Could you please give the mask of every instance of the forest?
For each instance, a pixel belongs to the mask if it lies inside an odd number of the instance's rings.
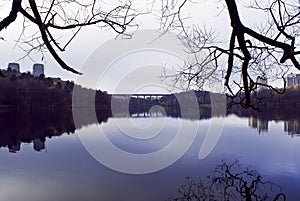
[[[46,78],[43,74],[38,77],[33,76],[29,72],[25,73],[19,73],[15,71],[9,69],[2,72],[7,76],[0,79],[0,111],[20,111],[45,110],[70,109],[72,108],[72,93],[75,86],[81,91],[82,100],[84,100],[86,94],[91,94],[91,93],[95,95],[95,101],[96,106],[103,107],[109,107],[110,103],[110,97],[102,91],[84,88],[69,81],[63,81],[58,78],[52,78],[48,77]]]
[[[92,106],[91,104],[95,105],[96,108],[103,108],[110,109],[112,96],[100,90],[88,89],[75,84],[71,81],[64,81],[58,78],[53,78],[47,77],[43,74],[38,77],[31,75],[29,72],[25,73],[19,73],[13,70],[9,69],[5,71],[3,71],[7,77],[0,79],[0,88],[1,92],[0,97],[0,111],[3,112],[30,111],[53,110],[61,110],[72,109],[72,107],[79,107],[83,108]],[[251,97],[253,103],[256,103],[257,108],[253,109],[261,111],[265,110],[288,108],[293,104],[293,109],[300,108],[300,100],[296,97],[300,97],[300,91],[298,87],[294,87],[292,88],[287,88],[283,94],[276,93],[274,90],[268,89],[259,89]],[[188,93],[184,92],[180,92],[182,93],[165,95],[158,100],[154,100],[131,98],[130,103],[125,109],[129,108],[131,112],[136,110],[140,112],[140,108],[144,111],[149,109],[154,105],[160,105],[164,107],[179,107],[177,100],[177,96],[188,98]],[[210,107],[210,93],[207,91],[193,91],[198,101],[200,107]],[[242,108],[239,97],[234,97],[227,95],[228,108],[236,111]],[[73,97],[73,90],[76,86],[76,94],[80,94]],[[95,100],[95,102],[90,103],[85,100]],[[123,105],[123,103],[116,103],[119,105]],[[253,110],[251,107],[249,110]]]

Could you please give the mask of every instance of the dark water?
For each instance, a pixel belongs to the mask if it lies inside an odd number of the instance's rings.
[[[7,201],[24,200],[22,201],[49,200],[94,200],[129,201],[138,200],[167,200],[170,194],[176,194],[179,187],[186,182],[186,177],[199,178],[206,178],[221,160],[231,161],[239,159],[241,166],[249,166],[258,171],[264,180],[273,182],[280,185],[288,200],[297,200],[300,196],[300,120],[295,119],[283,120],[276,120],[247,117],[240,118],[232,114],[226,117],[208,118],[193,120],[169,117],[158,114],[135,114],[132,118],[120,114],[117,118],[108,117],[105,112],[98,116],[98,123],[94,122],[86,116],[79,125],[74,125],[71,112],[53,112],[45,114],[41,113],[33,114],[13,114],[7,113],[0,116],[1,127],[0,150],[0,200]],[[222,127],[222,131],[211,152],[204,158],[199,157],[199,152],[213,123],[219,122]],[[109,150],[105,141],[109,142],[122,153],[130,153],[134,156],[139,155],[142,159],[135,160]],[[172,147],[171,151],[153,157],[146,154],[157,153],[167,147]],[[179,160],[169,165],[165,165],[168,161],[173,159],[176,154],[182,155]],[[185,153],[181,153],[184,145],[188,146],[190,138],[192,140]],[[144,170],[150,172],[146,174],[133,174]],[[128,169],[132,170],[131,174],[125,173]],[[117,162],[110,164],[104,160]],[[176,144],[177,138],[182,143]]]

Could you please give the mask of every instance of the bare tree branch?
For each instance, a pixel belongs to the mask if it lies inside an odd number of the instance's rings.
[[[138,25],[133,23],[134,19],[138,15],[132,7],[130,0],[125,2],[120,0],[118,5],[108,7],[108,11],[103,10],[101,0],[87,0],[89,1],[79,0],[74,1],[68,0],[60,1],[56,0],[48,1],[43,0],[41,1],[30,0],[26,1],[18,0],[13,0],[10,14],[7,17],[0,21],[0,31],[7,27],[14,22],[19,14],[25,18],[22,29],[22,32],[17,42],[26,53],[28,57],[35,50],[43,54],[43,51],[47,50],[63,69],[70,71],[76,74],[80,74],[78,71],[68,65],[61,57],[58,52],[61,51],[65,51],[69,45],[83,28],[89,26],[98,25],[101,27],[108,27],[116,33],[126,35],[127,27],[133,27]],[[28,28],[28,24],[33,24],[37,26],[38,30],[38,36],[32,29],[32,27]],[[61,35],[62,31],[66,34]]]
[[[0,31],[1,31],[5,28],[9,26],[10,24],[16,20],[17,16],[18,13],[21,7],[22,0],[13,0],[12,2],[12,6],[11,11],[8,16],[1,21],[0,22]]]
[[[299,2],[293,1],[276,0],[264,2],[264,1],[253,0],[249,2],[249,9],[254,9],[259,10],[269,16],[269,21],[265,21],[266,25],[256,29],[255,28],[246,26],[241,22],[236,0],[222,0],[225,9],[228,13],[232,29],[229,42],[229,49],[224,49],[224,44],[211,45],[218,42],[211,32],[207,32],[195,25],[189,25],[183,16],[183,8],[191,2],[182,0],[178,2],[173,0],[163,0],[161,25],[164,31],[177,31],[178,37],[183,43],[186,48],[191,54],[196,55],[201,52],[210,56],[211,64],[202,62],[203,58],[199,58],[195,60],[195,64],[188,64],[192,67],[196,67],[198,62],[207,65],[200,68],[193,69],[184,67],[176,74],[176,80],[185,79],[188,73],[190,76],[187,82],[192,83],[194,78],[194,82],[205,82],[199,80],[200,71],[211,69],[215,72],[225,72],[224,80],[224,84],[234,99],[238,97],[238,102],[244,107],[250,107],[255,108],[255,103],[252,102],[251,96],[262,86],[272,89],[277,92],[281,93],[285,91],[285,82],[282,90],[279,90],[269,84],[262,83],[260,78],[281,79],[288,71],[292,66],[300,70],[300,65],[296,56],[300,54],[300,50],[296,50],[299,45],[300,27],[300,15]],[[210,76],[219,76],[217,73]],[[240,76],[240,82],[237,80]]]

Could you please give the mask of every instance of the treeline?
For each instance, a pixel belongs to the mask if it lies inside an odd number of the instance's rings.
[[[265,107],[270,108],[279,108],[284,107],[300,108],[300,89],[297,87],[293,88],[287,88],[283,94],[279,94],[274,91],[269,89],[261,90],[258,94],[261,99],[260,104]]]
[[[94,94],[94,100],[96,100],[96,105],[98,106],[109,107],[111,97],[99,90],[97,91],[91,89],[87,89],[80,86],[76,85],[72,82],[68,81],[63,81],[58,78],[46,78],[43,74],[38,77],[33,76],[29,73],[18,73],[9,69],[8,71],[4,71],[6,78],[0,78],[0,111],[11,111],[50,110],[70,108],[72,107],[72,92],[75,87],[80,90],[80,99],[85,101],[86,99],[85,95],[90,94]],[[82,101],[81,103],[83,106],[86,102]]]
[[[180,104],[190,102],[194,102],[195,100],[198,102],[199,106],[203,106],[208,105],[211,103],[210,94],[208,91],[190,91],[188,92],[183,92],[174,94],[166,95],[159,99],[158,103],[163,106],[180,106]]]
[[[257,91],[252,95],[251,100],[253,107],[246,109],[242,107],[241,103],[243,98],[243,93],[236,97],[232,97],[227,94],[227,100],[228,110],[236,112],[242,110],[243,110],[243,113],[254,112],[260,111],[260,112],[273,110],[280,111],[285,113],[295,111],[295,110],[300,111],[300,89],[298,86],[293,88],[287,88],[283,94],[277,92],[271,89],[261,89]],[[211,96],[210,92],[206,91],[190,91],[188,92],[183,92],[164,96],[158,100],[155,100],[155,103],[164,107],[172,106],[176,107],[180,107],[180,102],[185,103],[194,101],[196,97],[199,107],[210,107],[211,103]]]
[[[298,87],[294,87],[290,88],[286,88],[283,94],[275,91],[271,89],[261,89],[252,94],[251,99],[251,103],[253,106],[250,110],[266,111],[271,110],[290,110],[288,109],[295,110],[299,110],[300,108],[300,88]],[[237,109],[241,108],[242,110],[241,104],[239,104],[243,98],[243,94],[239,94],[238,96],[233,98],[229,96],[228,97],[228,102],[230,103],[230,107]]]
[[[239,99],[244,98],[242,94],[234,99],[228,96],[228,107],[227,109],[228,113],[233,113],[241,117],[246,117],[253,116],[261,119],[268,120],[282,120],[282,119],[286,120],[299,119],[300,105],[300,90],[297,86],[292,88],[286,88],[284,93],[279,93],[271,89],[261,89],[259,90],[251,96],[251,104],[254,106],[250,108],[244,108],[240,103]],[[233,104],[232,100],[236,101]]]
[[[96,106],[96,108],[111,108],[111,96],[99,90],[87,89],[68,81],[63,81],[58,78],[46,78],[43,74],[38,77],[33,76],[29,73],[20,73],[10,70],[4,71],[6,78],[0,78],[0,111],[20,111],[43,110],[52,110],[72,108],[72,106],[85,108],[86,107]],[[191,101],[195,101],[195,96],[200,107],[209,107],[211,103],[210,97],[210,93],[206,91],[192,91],[166,95],[158,99],[153,100],[149,99],[132,98],[129,102],[129,110],[132,114],[141,110],[146,111],[154,105],[160,105],[164,107],[180,107],[181,104],[185,104]],[[287,88],[284,94],[279,94],[272,90],[266,89],[262,89],[258,91],[252,97],[252,101],[258,109],[263,110],[278,109],[290,107],[300,109],[300,90],[297,88]],[[128,109],[128,103],[122,99],[113,101],[117,106],[113,106],[121,110],[125,102],[126,112]],[[236,104],[232,105],[235,110],[240,110],[239,100],[235,100]],[[228,97],[228,103],[231,103],[232,98]]]

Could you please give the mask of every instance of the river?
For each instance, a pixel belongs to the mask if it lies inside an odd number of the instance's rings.
[[[217,165],[224,161],[229,163],[238,160],[241,168],[249,167],[257,171],[264,181],[270,181],[278,185],[289,200],[298,200],[300,193],[299,189],[300,183],[300,120],[264,120],[253,117],[239,117],[233,114],[223,117],[206,118],[195,120],[169,117],[162,114],[134,115],[129,116],[110,117],[99,123],[88,121],[79,126],[74,126],[68,114],[37,115],[31,119],[14,115],[3,114],[0,118],[2,129],[1,133],[0,164],[0,200],[7,201],[13,201],[17,200],[30,201],[41,200],[45,201],[88,200],[133,201],[137,200],[150,201],[168,200],[169,197],[178,195],[178,189],[187,182],[187,176],[196,180],[200,178],[205,181]],[[212,132],[215,126],[219,127],[217,133]]]

